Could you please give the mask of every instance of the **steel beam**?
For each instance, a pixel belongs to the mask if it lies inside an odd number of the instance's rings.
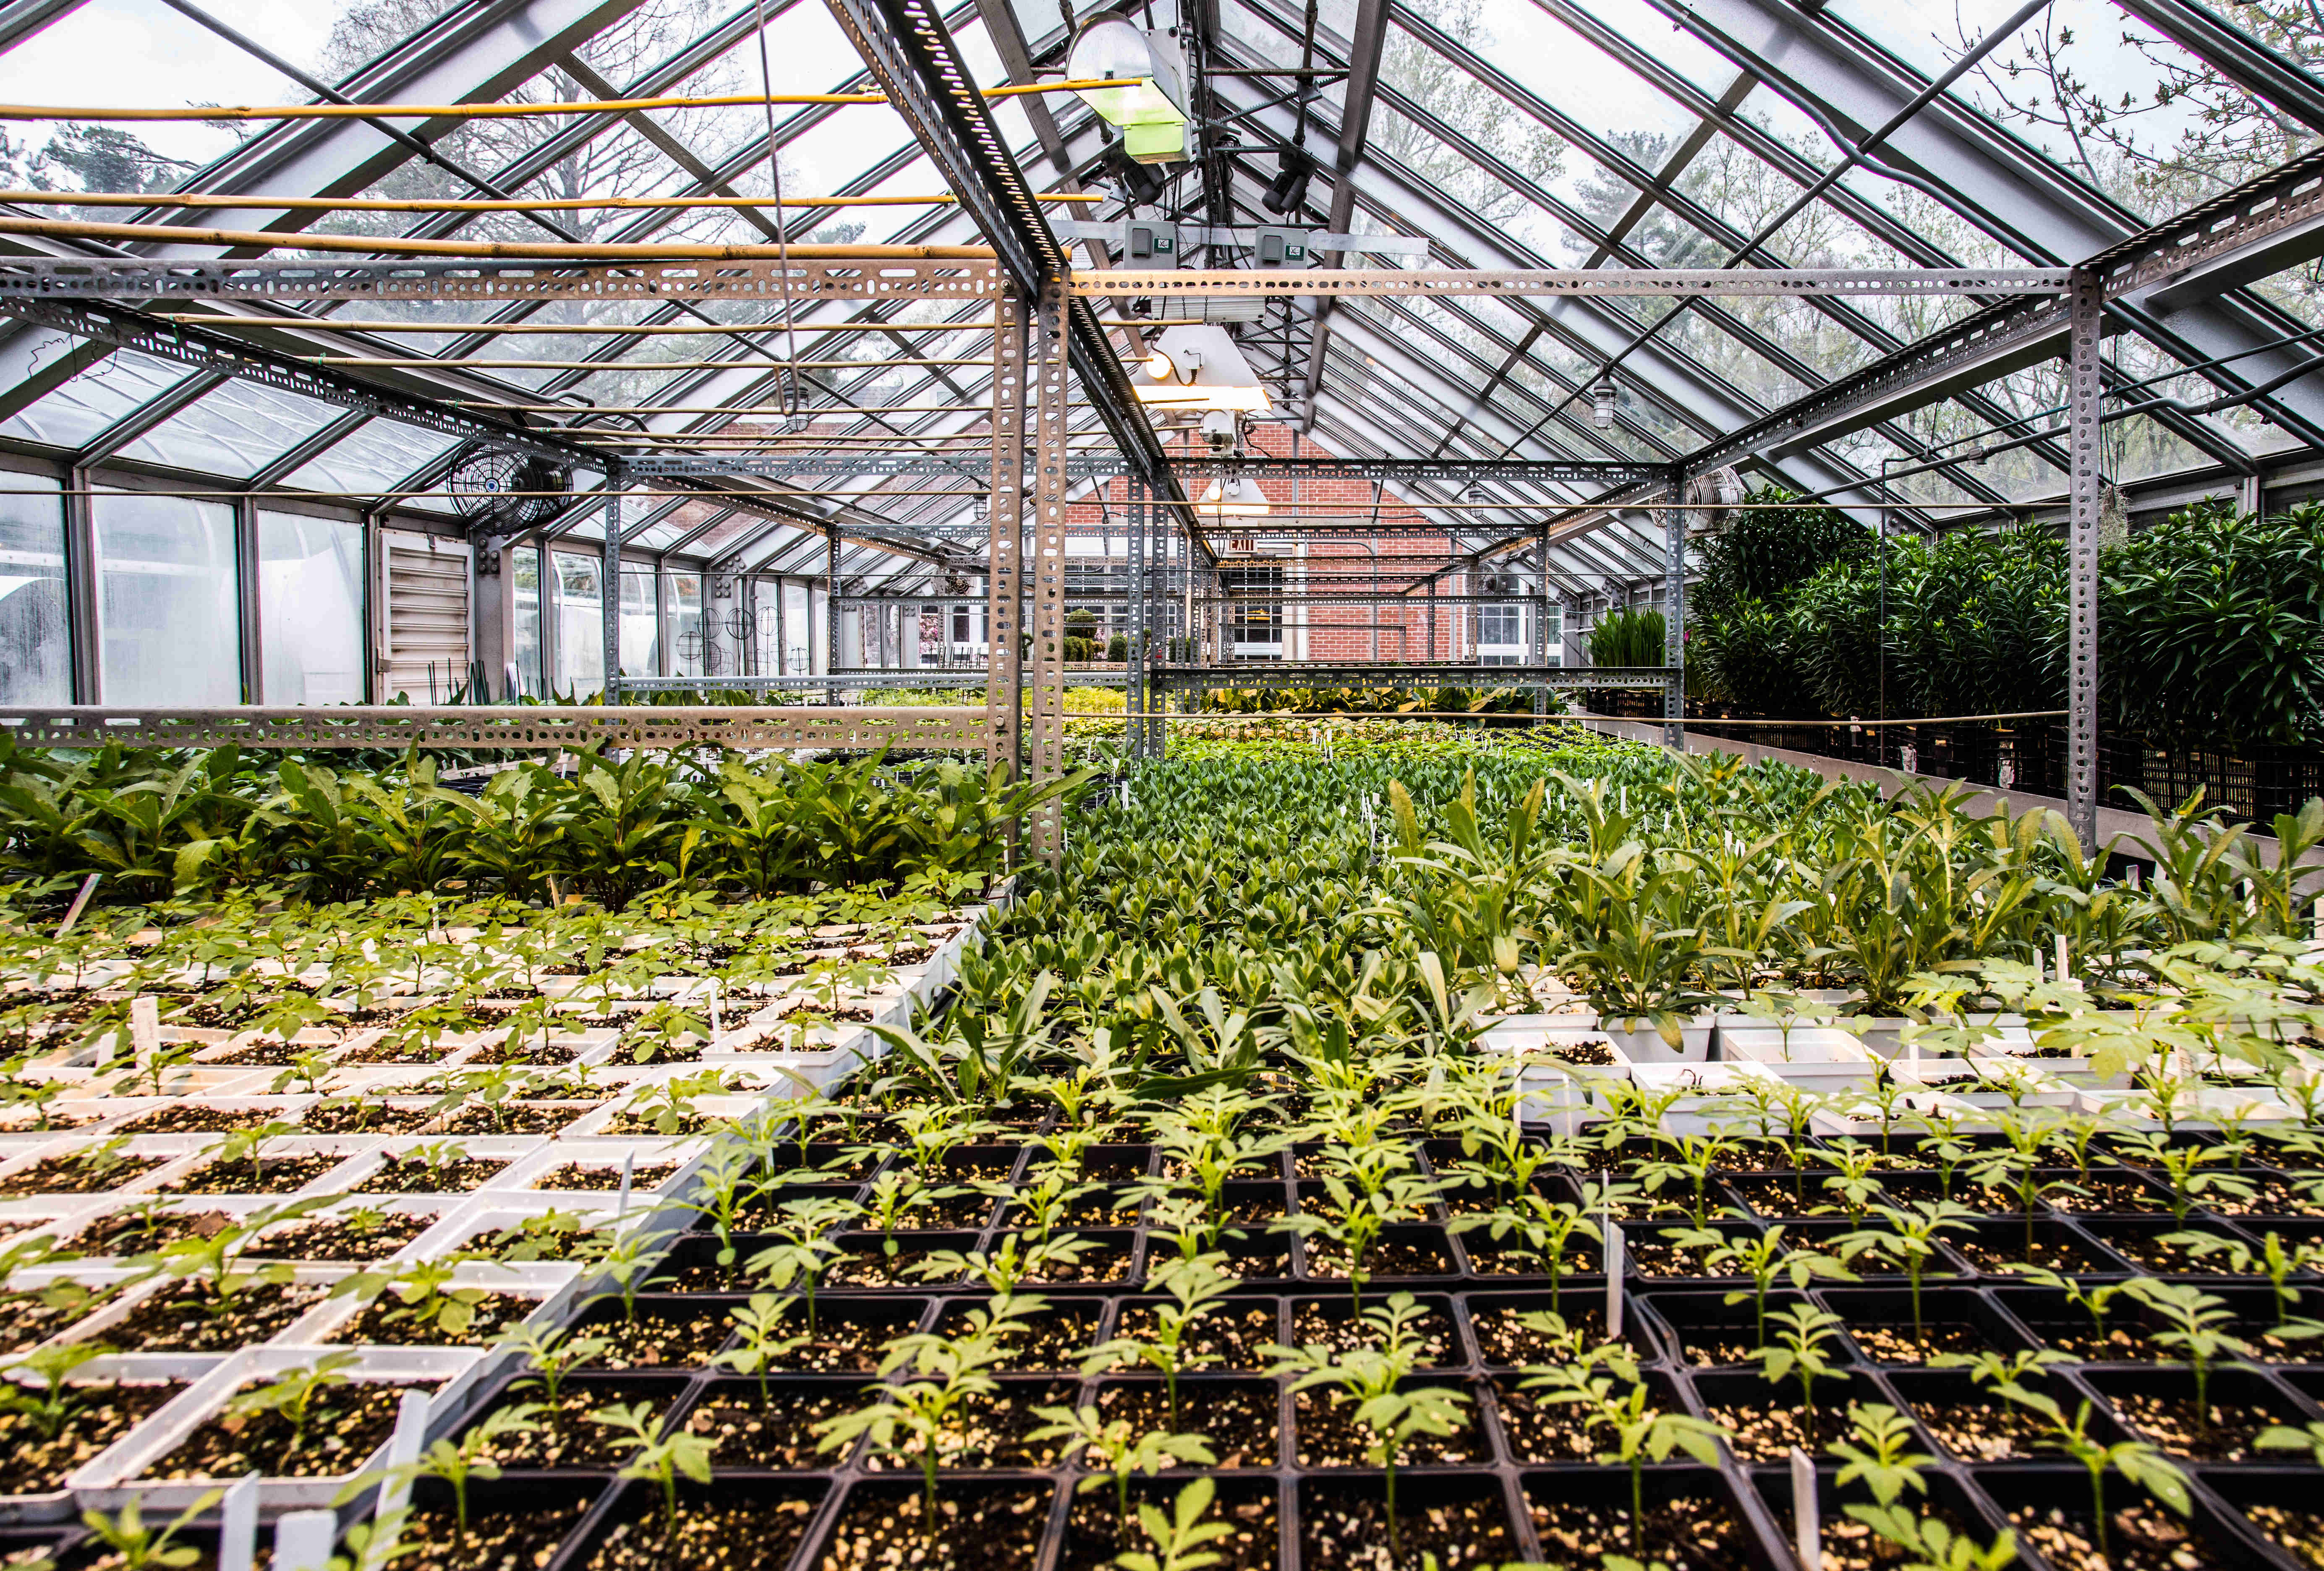
[[[2101,400],[2100,326],[2105,297],[2098,273],[2078,270],[2070,300],[2071,329],[2067,365],[2070,405],[2068,444],[2070,457],[2069,553],[2070,568],[2068,819],[2086,855],[2096,851],[2098,795],[2097,752],[2099,688],[2098,619]]]
[[[183,749],[226,746],[298,749],[558,749],[677,747],[981,749],[984,741],[982,712],[972,708],[788,707],[762,710],[735,707],[559,706],[254,706],[218,709],[17,705],[0,720],[0,730],[20,746],[81,748],[106,745]]]
[[[986,634],[989,677],[987,691],[988,749],[992,761],[1012,780],[1022,771],[1022,559],[1029,312],[1023,296],[1011,292],[994,303],[991,485],[989,493]]]
[[[1031,721],[1028,749],[1029,778],[1036,783],[1053,782],[1064,774],[1064,611],[1065,593],[1065,476],[1062,461],[1067,423],[1067,357],[1070,308],[1062,278],[1052,278],[1033,303],[1028,368],[1034,395],[1031,605]],[[1034,811],[1030,839],[1030,852],[1056,868],[1063,853],[1063,804],[1052,797]]]
[[[1333,186],[1327,228],[1333,234],[1347,234],[1352,229],[1357,193],[1355,172],[1363,160],[1388,28],[1388,0],[1359,0],[1349,52],[1349,75],[1343,90],[1340,133],[1335,153]],[[1302,397],[1301,430],[1313,430],[1316,398],[1321,388],[1329,345],[1331,298],[1315,302]],[[1323,259],[1327,267],[1338,267],[1343,258],[1333,252]]]

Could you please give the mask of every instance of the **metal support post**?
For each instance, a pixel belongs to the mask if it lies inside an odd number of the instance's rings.
[[[1053,780],[1064,774],[1064,617],[1065,582],[1066,446],[1069,430],[1066,378],[1067,299],[1062,276],[1046,281],[1034,309],[1029,359],[1034,400],[1031,725],[1028,741],[1028,778],[1037,783]],[[1056,868],[1063,850],[1061,805],[1052,798],[1035,811],[1030,851]]]
[[[620,474],[608,475],[608,488],[605,495],[604,532],[601,574],[603,702],[608,704],[618,703],[621,535]]]
[[[1665,564],[1666,687],[1665,692],[1665,744],[1674,750],[1683,750],[1684,743],[1684,679],[1683,675],[1685,513],[1674,505],[1665,511]],[[1674,470],[1669,484],[1669,501],[1675,505],[1683,495],[1683,478]]]
[[[2099,273],[2079,268],[2070,274],[2068,352],[2070,490],[2069,751],[2067,775],[2067,818],[2086,855],[2097,846],[2098,657],[2098,624],[2100,490],[2100,345],[2105,292]]]
[[[1126,478],[1125,497],[1128,592],[1125,692],[1129,756],[1133,762],[1146,758],[1148,736],[1146,716],[1146,685],[1148,623],[1146,600],[1146,494],[1141,478],[1133,473]]]
[[[994,303],[991,481],[988,510],[989,569],[985,623],[988,657],[987,713],[989,760],[1013,780],[1021,770],[1021,570],[1028,310],[1024,299],[1011,289]]]
[[[826,549],[826,675],[831,678],[826,689],[826,705],[838,706],[840,691],[835,675],[841,666],[842,642],[839,565],[841,548],[840,530],[836,523],[825,526]]]
[[[1531,663],[1537,667],[1546,666],[1549,613],[1551,607],[1550,574],[1548,547],[1548,526],[1545,519],[1537,528],[1536,539],[1538,569],[1536,602],[1533,608],[1533,633],[1530,647]],[[1549,690],[1545,683],[1536,686],[1533,697],[1533,712],[1538,717],[1546,715]]]

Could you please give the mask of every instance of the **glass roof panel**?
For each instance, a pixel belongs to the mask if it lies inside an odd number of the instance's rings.
[[[79,449],[154,397],[194,374],[189,368],[133,352],[120,352],[36,400],[22,412],[0,423],[0,435],[67,449]]]
[[[293,488],[364,495],[389,490],[458,444],[456,438],[392,421],[374,420],[356,429],[293,473],[284,482]]]
[[[246,477],[345,412],[340,407],[251,381],[229,381],[119,450],[118,457],[226,475]]]

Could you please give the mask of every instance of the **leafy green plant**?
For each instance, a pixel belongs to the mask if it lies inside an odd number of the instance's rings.
[[[618,1471],[622,1478],[649,1480],[659,1486],[663,1502],[662,1525],[666,1536],[675,1530],[677,1520],[677,1480],[681,1475],[698,1484],[709,1484],[714,1441],[680,1427],[664,1434],[656,1418],[654,1402],[641,1401],[628,1404],[614,1404],[589,1414],[589,1420],[633,1439],[635,1448]]]

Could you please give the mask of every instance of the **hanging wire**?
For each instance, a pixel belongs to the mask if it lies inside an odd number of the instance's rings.
[[[786,341],[785,360],[796,363],[798,356],[791,283],[788,272],[788,238],[771,83],[765,0],[753,0],[758,52],[761,69],[763,109],[768,146],[767,154],[770,180],[782,297],[782,320]],[[787,376],[779,376],[778,385],[783,389],[781,400],[787,427],[797,432],[807,423],[799,411],[798,372],[794,370]]]

